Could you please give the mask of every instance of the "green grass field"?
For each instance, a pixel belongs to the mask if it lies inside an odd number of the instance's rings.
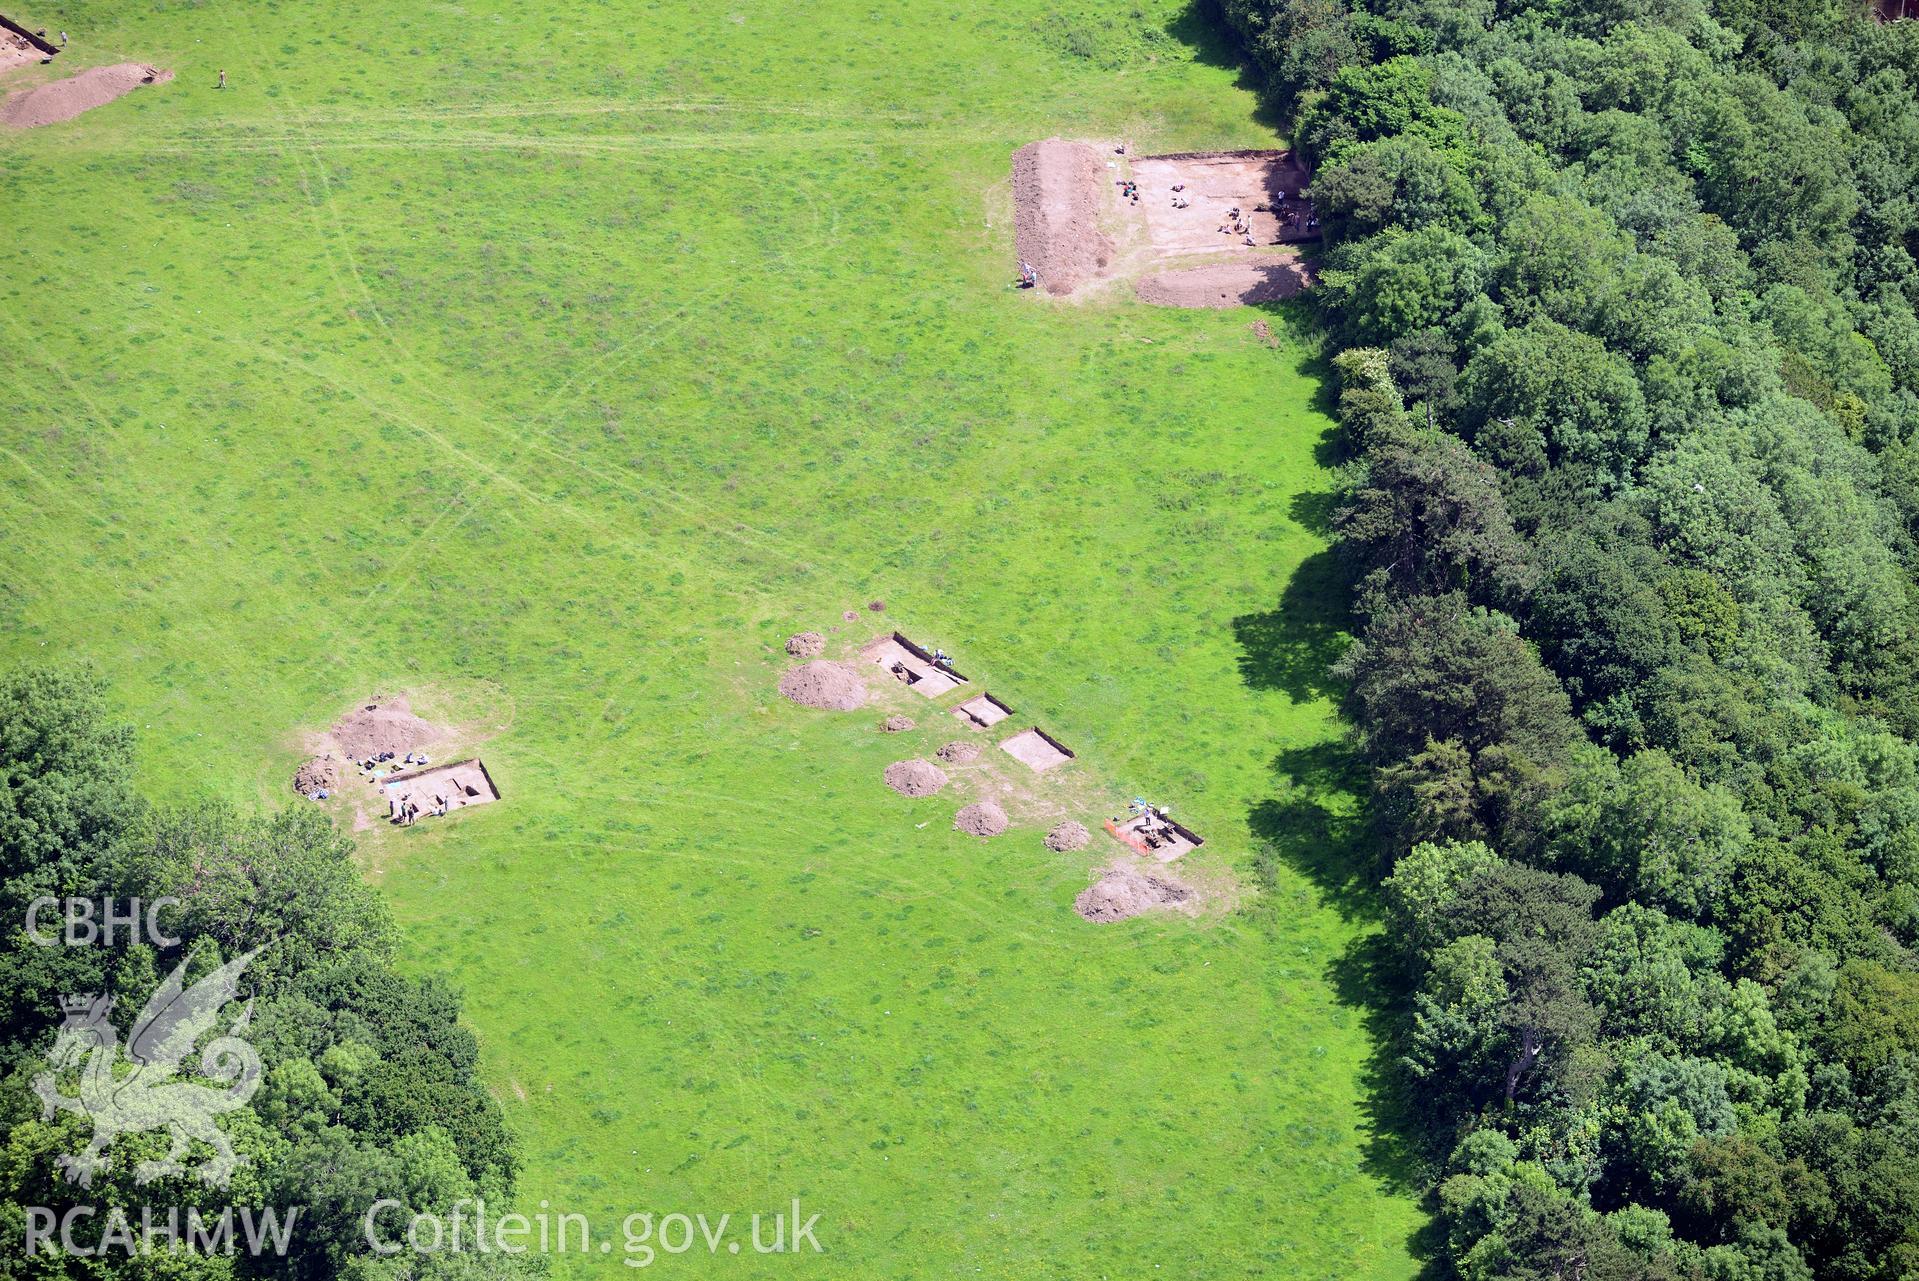
[[[0,464],[0,641],[9,657],[86,656],[113,679],[153,793],[285,803],[296,738],[370,693],[412,689],[424,711],[492,727],[483,751],[507,803],[365,842],[368,867],[408,931],[411,964],[462,987],[490,1081],[524,1147],[523,1198],[614,1224],[628,1211],[820,1211],[819,1259],[663,1258],[666,1271],[867,1276],[1405,1278],[1420,1211],[1391,1181],[1366,1101],[1367,1011],[1343,974],[1370,924],[1332,885],[1343,796],[1318,777],[1337,729],[1322,671],[1338,644],[1335,596],[1322,586],[1326,416],[1286,314],[1274,349],[1251,334],[1252,313],[1061,306],[1011,289],[1010,151],[1046,134],[1131,138],[1144,150],[1271,144],[1237,75],[1175,7],[773,3],[386,6],[326,0],[316,4],[76,4],[13,15],[74,34],[66,63],[152,60],[180,76],[67,124],[0,138],[0,333],[7,354]],[[880,736],[871,715],[803,712],[774,693],[789,632],[837,627],[836,646],[891,624],[955,652],[963,668],[1072,745],[1091,810],[1143,792],[1208,836],[1193,875],[1254,886],[1258,827],[1289,832],[1258,909],[1090,926],[1069,907],[1111,845],[1055,856],[1030,826],[986,844],[948,830],[956,795],[909,802],[880,786],[883,764],[954,735],[929,713],[913,735]]]

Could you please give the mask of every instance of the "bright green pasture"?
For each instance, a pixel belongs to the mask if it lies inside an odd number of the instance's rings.
[[[1253,335],[1250,313],[1060,305],[1012,290],[1009,152],[1053,132],[1173,149],[1272,142],[1199,21],[1159,2],[1079,7],[833,1],[393,5],[322,2],[43,6],[26,19],[73,33],[70,62],[152,60],[180,76],[71,123],[1,139],[0,641],[9,657],[87,656],[112,677],[156,792],[283,800],[297,735],[370,693],[414,689],[427,709],[473,722],[507,803],[366,842],[368,865],[408,932],[412,962],[463,987],[490,1081],[524,1146],[523,1199],[613,1225],[628,1211],[820,1211],[821,1259],[662,1258],[665,1271],[852,1276],[1404,1278],[1419,1217],[1370,1121],[1363,909],[1340,894],[1341,793],[1324,669],[1340,643],[1322,546],[1327,418],[1288,316],[1269,313],[1277,348]],[[773,692],[790,631],[839,627],[837,646],[891,624],[948,648],[964,669],[1067,742],[1092,816],[1137,792],[1169,803],[1209,840],[1191,873],[1260,906],[1095,928],[1069,908],[1111,846],[1053,856],[1031,826],[984,844],[949,830],[957,795],[908,802],[879,785],[881,767],[956,732],[928,708],[915,734],[880,736],[872,715],[802,712]],[[1262,899],[1256,831],[1278,842]]]

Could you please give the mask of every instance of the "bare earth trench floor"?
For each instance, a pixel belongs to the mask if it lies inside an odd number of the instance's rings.
[[[1176,307],[1228,307],[1274,301],[1295,295],[1316,280],[1308,251],[1318,240],[1316,214],[1304,195],[1310,177],[1291,152],[1274,150],[1201,152],[1129,157],[1120,146],[1052,138],[1022,146],[1013,159],[1016,245],[1021,261],[1032,267],[1039,288],[1054,296],[1076,299],[1102,295],[1127,282],[1142,301]]]

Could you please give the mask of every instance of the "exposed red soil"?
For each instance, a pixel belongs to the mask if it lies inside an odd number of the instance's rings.
[[[407,697],[401,696],[384,702],[371,702],[363,705],[334,724],[331,730],[332,741],[351,759],[359,760],[389,752],[402,754],[423,748],[443,736],[440,729],[412,713]]]
[[[28,65],[46,60],[48,56],[26,39],[10,31],[0,30],[0,74],[19,66]]]
[[[484,764],[477,757],[465,760],[399,773],[388,777],[379,789],[381,797],[388,802],[388,820],[397,825],[409,825],[419,817],[442,816],[470,806],[488,804],[499,799],[499,794]]]
[[[293,780],[293,789],[302,796],[309,795],[319,790],[331,791],[337,788],[341,774],[341,764],[330,752],[304,760],[296,770]]]
[[[1076,821],[1068,820],[1058,824],[1046,835],[1045,842],[1047,848],[1057,852],[1075,851],[1086,847],[1090,840],[1090,832],[1084,825]]]
[[[942,789],[948,783],[948,776],[933,763],[919,759],[891,763],[885,770],[883,776],[887,786],[899,794],[911,797],[931,795]]]
[[[1037,728],[1030,728],[1000,743],[1001,748],[1036,772],[1043,772],[1073,760],[1072,752],[1066,750]]]
[[[1137,296],[1148,303],[1186,307],[1242,306],[1288,298],[1316,282],[1312,270],[1283,246],[1319,241],[1321,235],[1308,191],[1311,177],[1294,152],[1279,150],[1191,152],[1111,161],[1099,145],[1053,138],[1023,146],[1014,156],[1015,239],[1019,257],[1034,269],[1038,285],[1053,294],[1068,294],[1115,277],[1132,279]]]
[[[996,836],[1006,831],[1010,822],[1003,808],[996,802],[988,800],[967,805],[957,812],[954,823],[956,829],[974,835],[984,837]]]
[[[803,706],[827,710],[855,710],[864,705],[867,699],[867,690],[859,673],[845,664],[824,660],[815,660],[785,672],[779,683],[780,692],[788,699]]]
[[[988,728],[1011,715],[1010,709],[988,694],[982,694],[953,708],[953,715],[965,722],[979,728]]]
[[[0,124],[18,128],[38,127],[70,119],[97,107],[107,104],[144,85],[156,85],[173,79],[173,72],[143,64],[129,63],[90,68],[74,76],[13,94],[0,107]]]
[[[1165,272],[1143,278],[1136,283],[1135,292],[1144,301],[1159,305],[1195,308],[1223,308],[1275,301],[1292,297],[1317,280],[1311,265],[1295,258],[1260,262],[1242,262]]]
[[[1137,182],[1140,201],[1123,207],[1143,221],[1156,260],[1168,266],[1182,257],[1224,250],[1250,257],[1261,246],[1318,239],[1318,230],[1310,226],[1314,210],[1303,194],[1311,178],[1290,151],[1255,150],[1142,156],[1131,161],[1132,178]]]
[[[1114,251],[1111,242],[1098,227],[1099,198],[1107,175],[1099,152],[1089,144],[1053,138],[1024,145],[1013,156],[1013,185],[1016,247],[1019,257],[1034,269],[1039,285],[1052,295],[1066,295],[1105,269]]]
[[[1075,909],[1086,920],[1102,923],[1123,920],[1153,909],[1183,903],[1193,895],[1189,888],[1174,881],[1124,866],[1115,866],[1075,899]]]

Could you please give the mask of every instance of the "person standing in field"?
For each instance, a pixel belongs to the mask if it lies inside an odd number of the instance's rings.
[[[218,81],[217,88],[222,90],[226,87],[227,79],[227,74],[224,69],[220,69],[218,73]]]

